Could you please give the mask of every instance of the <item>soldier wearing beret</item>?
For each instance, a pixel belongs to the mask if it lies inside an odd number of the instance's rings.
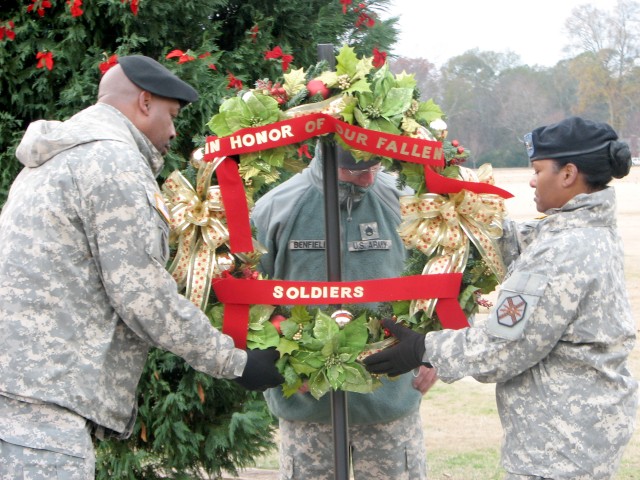
[[[616,230],[615,191],[608,183],[629,173],[631,162],[630,150],[609,125],[572,116],[558,123],[538,128],[525,136],[525,144],[534,172],[530,185],[534,188],[537,209],[546,215],[536,225],[507,231],[519,232],[515,258],[500,289],[498,300],[485,322],[462,330],[445,330],[421,335],[389,320],[383,322],[400,341],[398,345],[364,360],[371,372],[397,375],[425,362],[436,366],[441,379],[449,383],[470,375],[482,382],[495,383],[498,409],[505,434],[501,460],[508,480],[524,479],[585,480],[612,479],[617,469],[624,449],[632,436],[638,400],[638,384],[628,370],[628,358],[636,339],[636,328],[625,287],[622,244]]]
[[[168,253],[169,217],[155,178],[163,168],[163,158],[176,134],[173,121],[183,106],[198,99],[197,91],[148,56],[127,56],[105,74],[99,85],[98,102],[64,122],[39,120],[29,126],[16,152],[24,167],[16,179],[0,217],[0,478],[44,478],[94,479],[95,461],[91,435],[129,437],[136,417],[136,389],[150,346],[166,349],[185,359],[194,368],[215,377],[237,379],[244,387],[259,390],[280,384],[283,380],[275,367],[276,353],[236,350],[231,338],[214,329],[205,315],[186,298],[178,294],[175,282],[165,269]]]

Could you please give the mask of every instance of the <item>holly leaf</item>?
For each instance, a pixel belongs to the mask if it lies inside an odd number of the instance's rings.
[[[404,70],[403,72],[395,76],[395,83],[396,87],[403,88],[408,88],[414,91],[417,86],[417,82],[414,74],[407,74]]]
[[[426,102],[420,102],[415,117],[419,121],[421,121],[428,125],[428,124],[437,119],[441,119],[444,114],[438,105],[431,99]]]
[[[354,75],[352,77],[352,81],[366,78],[373,68],[373,57],[364,57],[358,61],[356,66]]]
[[[347,93],[366,92],[371,92],[370,84],[367,80],[363,78],[351,83],[350,87],[343,92]]]
[[[324,71],[320,76],[316,77],[316,78],[324,83],[327,87],[327,88],[331,88],[335,86],[337,84],[338,80],[338,74],[334,71]]]
[[[312,319],[311,313],[309,313],[304,305],[295,305],[291,310],[289,319],[296,322],[296,323],[303,324],[309,323]]]
[[[298,392],[299,389],[302,385],[302,381],[300,381],[296,374],[296,379],[299,380],[293,383],[289,383],[285,382],[285,383],[282,387],[282,391],[285,398],[288,398],[294,394]]]
[[[300,349],[297,342],[286,338],[279,338],[279,342],[277,345],[277,349],[281,356],[294,354],[292,353]]]
[[[284,79],[283,87],[290,98],[302,91],[306,89],[306,75],[304,71],[304,67],[296,70],[291,70],[283,75]]]
[[[401,122],[400,126],[403,131],[410,135],[415,134],[418,129],[419,129],[421,125],[414,119],[409,117],[404,116]]]
[[[353,78],[357,71],[358,59],[354,49],[346,45],[340,49],[339,53],[336,57],[336,72],[337,76],[343,75],[347,74],[349,78]]]

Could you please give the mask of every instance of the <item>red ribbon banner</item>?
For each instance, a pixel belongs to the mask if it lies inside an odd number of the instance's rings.
[[[250,225],[249,220],[249,212],[243,183],[238,171],[238,167],[235,161],[228,157],[217,167],[216,171],[223,204],[226,214],[229,233],[229,248],[231,253],[246,252],[251,252],[253,249],[253,245]]]
[[[412,300],[418,298],[437,298],[436,311],[444,328],[455,329],[465,328],[469,325],[457,299],[462,279],[462,273],[445,274],[419,275],[385,279],[339,282],[313,282],[241,279],[230,277],[213,280],[213,286],[217,299],[224,304],[223,332],[233,338],[237,348],[246,349],[249,313],[249,306],[253,304],[280,305],[302,304],[307,305],[377,302],[405,300]]]
[[[369,152],[376,155],[432,166],[444,166],[444,157],[441,142],[432,141],[365,129],[339,120],[325,113],[314,113],[262,126],[242,129],[229,136],[223,137],[208,136],[204,147],[204,161],[210,161],[216,157],[254,152],[302,142],[313,137],[329,133],[336,133],[350,146],[355,149]]]
[[[425,165],[425,180],[428,190],[433,193],[456,193],[462,190],[467,190],[480,194],[495,194],[507,199],[514,195],[498,187],[486,183],[462,181],[442,176],[432,170],[431,166],[444,166],[444,157],[441,142],[427,140],[369,130],[343,122],[325,113],[313,113],[263,126],[242,129],[226,137],[207,136],[204,150],[204,160],[208,162],[220,157],[260,151],[301,142],[316,136],[335,132],[351,147],[377,155]],[[253,249],[250,234],[249,215],[241,215],[244,211],[248,212],[244,191],[240,189],[241,181],[237,173],[232,171],[229,161],[224,161],[219,168],[218,179],[228,220],[230,243],[232,253],[249,251]],[[230,210],[238,211],[238,215],[231,215]]]

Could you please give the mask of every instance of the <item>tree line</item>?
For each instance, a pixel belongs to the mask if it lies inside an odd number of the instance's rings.
[[[470,161],[472,167],[488,162],[497,167],[526,167],[528,163],[521,136],[533,128],[558,121],[570,115],[577,115],[609,123],[630,146],[634,157],[639,156],[638,140],[640,130],[640,3],[629,0],[619,0],[612,11],[603,11],[589,4],[577,6],[564,23],[569,41],[565,48],[568,58],[551,67],[523,65],[516,53],[473,50],[450,59],[438,68],[427,59],[395,58],[390,62],[393,70],[416,73],[423,96],[434,99],[447,115],[449,134],[460,140],[471,152]]]

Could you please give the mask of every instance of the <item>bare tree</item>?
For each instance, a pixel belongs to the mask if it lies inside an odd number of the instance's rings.
[[[603,103],[607,105],[609,117],[608,121],[615,129],[624,130],[628,111],[633,108],[636,90],[632,73],[640,59],[640,4],[631,0],[619,0],[613,12],[605,12],[587,4],[575,8],[565,24],[571,40],[567,50],[577,55],[571,63],[572,74],[578,79],[578,113],[582,113],[586,107]]]

